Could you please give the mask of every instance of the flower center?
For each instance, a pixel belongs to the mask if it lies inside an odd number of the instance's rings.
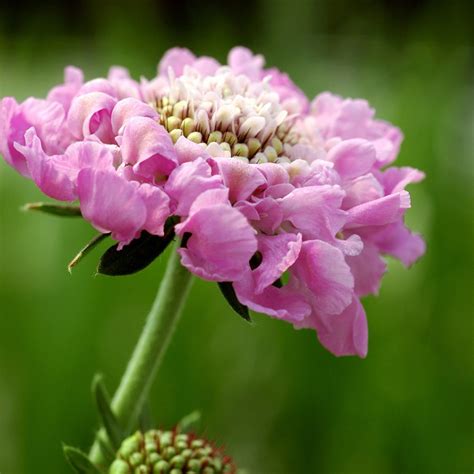
[[[160,123],[166,128],[175,143],[181,135],[203,146],[211,156],[232,156],[251,163],[263,163],[267,162],[284,163],[291,162],[288,156],[292,145],[296,143],[298,137],[292,129],[293,119],[280,103],[279,97],[266,80],[256,83],[244,76],[236,76],[228,68],[224,67],[218,70],[214,76],[203,76],[191,68],[186,68],[184,74],[177,78],[170,76],[169,81],[160,91],[154,105],[160,116]]]

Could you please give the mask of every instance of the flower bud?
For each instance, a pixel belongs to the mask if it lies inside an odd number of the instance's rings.
[[[117,454],[117,458],[109,468],[109,474],[131,474],[148,473],[159,474],[163,473],[174,474],[190,474],[194,473],[219,474],[233,474],[237,471],[231,459],[212,443],[193,434],[186,434],[173,431],[151,430],[145,433],[138,432],[124,440]]]

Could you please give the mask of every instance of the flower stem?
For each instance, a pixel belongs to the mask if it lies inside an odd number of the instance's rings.
[[[111,406],[119,424],[128,432],[136,421],[146,401],[151,386],[163,356],[167,349],[191,286],[192,276],[180,263],[175,244],[172,250],[163,279],[160,285],[156,298],[148,315],[146,323],[117,390],[112,400]],[[90,456],[91,461],[97,464],[103,463],[104,459],[97,438],[91,449]]]

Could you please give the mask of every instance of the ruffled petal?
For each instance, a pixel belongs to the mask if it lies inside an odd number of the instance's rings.
[[[339,314],[350,304],[354,286],[354,279],[349,267],[345,261],[343,253],[337,248],[325,242],[317,240],[303,242],[299,256],[291,271],[299,281],[303,283],[310,292],[313,306],[318,313],[331,314]]]
[[[265,178],[260,172],[257,167],[246,164],[235,158],[219,158],[214,160],[224,181],[224,183],[229,189],[229,198],[232,203],[247,199],[257,188],[265,183]]]
[[[408,184],[420,182],[424,179],[425,175],[424,173],[416,169],[409,167],[400,167],[402,168],[391,167],[382,173],[381,180],[384,186],[385,194],[391,194],[403,191]]]
[[[55,199],[63,201],[71,201],[77,198],[74,180],[76,174],[68,165],[64,156],[58,155],[49,156],[43,150],[41,142],[35,132],[34,128],[30,128],[25,135],[25,145],[16,144],[17,149],[26,159],[30,176],[43,193]]]
[[[354,297],[351,303],[344,311],[339,314],[326,317],[325,326],[320,326],[318,330],[318,338],[322,345],[332,353],[337,356],[348,356],[357,355],[362,358],[366,357],[368,349],[368,330],[367,321],[364,308],[357,297]]]
[[[362,204],[382,198],[385,194],[382,186],[372,173],[370,173],[354,179],[348,182],[343,186],[346,193],[341,207],[346,210]]]
[[[150,118],[144,117],[136,117],[129,120],[124,130],[123,137],[121,143],[121,149],[124,162],[132,165],[135,173],[146,178],[155,176],[158,174],[168,176],[177,165],[177,156],[171,139],[165,128],[160,125]]]
[[[185,48],[172,48],[166,52],[160,62],[158,67],[158,71],[159,75],[168,76],[168,71],[170,67],[176,76],[181,76],[183,73],[185,65],[192,65],[196,58],[192,52]]]
[[[112,129],[115,135],[122,133],[122,128],[131,118],[138,117],[147,117],[155,120],[158,118],[158,114],[154,108],[143,102],[134,98],[127,98],[119,101],[115,106],[112,112],[111,119]]]
[[[290,284],[286,285],[281,288],[270,286],[265,288],[263,292],[256,294],[254,286],[254,281],[251,275],[247,275],[234,283],[234,288],[239,301],[253,310],[280,319],[296,324],[309,316],[311,312],[311,307],[306,300],[302,293],[294,290]]]
[[[362,251],[359,255],[346,257],[346,260],[350,267],[354,278],[354,290],[356,295],[360,297],[372,294],[377,295],[379,291],[381,280],[386,270],[386,265],[380,256],[380,252],[374,244],[366,242]]]
[[[376,160],[375,148],[369,141],[362,139],[353,139],[349,140],[345,140],[335,146],[328,152],[327,159],[335,164],[335,169],[339,174],[343,180],[349,180],[365,174],[369,172]]]
[[[347,222],[344,228],[350,229],[367,226],[379,226],[391,223],[398,220],[410,206],[410,197],[409,193],[405,191],[392,194],[379,199],[368,202],[354,207],[349,210]]]
[[[264,64],[264,58],[260,55],[255,55],[248,49],[244,47],[233,47],[228,55],[228,63],[235,75],[244,74],[252,80],[257,80],[261,77]]]
[[[72,134],[78,139],[82,139],[94,135],[105,143],[114,143],[114,137],[111,124],[111,113],[116,103],[116,99],[102,92],[92,92],[76,97],[72,102],[67,118],[67,125]]]
[[[290,267],[292,266],[298,257],[302,246],[302,238],[301,234],[282,234],[271,236],[261,234],[257,237],[258,243],[258,250],[261,255],[261,263],[256,269],[252,271],[255,287],[255,293],[262,293],[265,288],[271,285]]]
[[[184,137],[180,137],[175,144],[175,148],[179,165],[188,162],[193,161],[198,158],[210,159],[210,155],[200,145],[193,142]]]
[[[82,86],[84,77],[82,70],[72,66],[70,66],[65,69],[64,76],[64,83],[55,87],[48,93],[47,100],[50,101],[59,102],[63,107],[65,112],[67,113],[70,107],[72,100]]]
[[[378,230],[374,229],[365,237],[375,244],[378,248],[380,252],[390,255],[398,259],[406,266],[410,266],[424,254],[426,250],[426,244],[420,235],[412,232],[404,226],[402,220],[388,225]]]
[[[27,166],[25,156],[15,148],[15,142],[21,145],[25,144],[24,136],[26,131],[31,126],[22,115],[19,109],[19,106],[14,98],[7,97],[0,100],[0,152],[9,165],[16,169],[21,174],[26,177],[30,176]]]
[[[284,219],[290,222],[296,229],[302,233],[304,238],[313,239],[320,239],[328,241],[333,241],[335,235],[342,227],[346,220],[346,212],[340,209],[344,193],[339,186],[333,186],[325,185],[323,186],[312,186],[301,188],[296,188],[289,194],[280,200],[281,207],[283,211]]]
[[[205,191],[223,187],[220,176],[212,176],[212,170],[208,163],[201,158],[199,158],[194,161],[184,163],[172,172],[165,186],[165,190],[174,202],[174,214],[180,216],[184,216],[188,215],[191,206],[196,198]]]
[[[138,193],[141,197],[146,208],[146,218],[143,225],[143,229],[154,235],[164,235],[164,225],[170,214],[169,201],[170,201],[168,195],[159,188],[151,185],[147,183],[143,183],[138,189]]]
[[[208,190],[198,197],[191,208],[190,216],[182,223],[176,226],[177,235],[191,234],[187,242],[186,248],[179,249],[182,264],[192,272],[205,279],[216,281],[233,281],[239,279],[249,267],[249,260],[257,249],[257,243],[254,231],[240,212],[228,203],[222,201],[226,196],[227,190]]]
[[[138,183],[127,181],[113,171],[97,170],[89,168],[81,171],[78,176],[78,193],[82,214],[86,220],[90,221],[95,228],[101,232],[111,232],[114,239],[125,245],[138,236],[147,218],[147,207],[138,191]]]

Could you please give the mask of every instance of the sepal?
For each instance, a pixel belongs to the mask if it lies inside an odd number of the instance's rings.
[[[115,451],[119,448],[124,436],[124,432],[120,426],[110,406],[110,397],[107,391],[101,374],[98,374],[93,378],[92,389],[101,422],[107,434],[107,436],[110,441],[112,449]]]
[[[111,234],[107,233],[105,234],[99,234],[86,244],[78,253],[69,263],[67,268],[68,268],[69,273],[72,273],[72,269],[94,248],[103,240]]]
[[[167,247],[172,241],[175,235],[174,230],[174,226],[176,222],[174,218],[169,218],[165,226],[165,231],[163,236],[158,236],[150,234],[146,231],[142,231],[141,236],[119,250],[117,244],[111,247],[102,255],[96,273],[111,276],[119,276],[132,274],[142,270],[152,263],[156,258],[164,252]]]
[[[63,444],[63,452],[68,462],[77,474],[103,474],[89,459],[87,455],[77,448],[76,448]]]
[[[37,202],[35,203],[29,203],[25,204],[22,208],[23,211],[35,211],[53,215],[63,217],[83,217],[79,206],[75,205],[64,205],[48,203]]]
[[[232,284],[232,282],[218,282],[218,286],[226,300],[234,311],[240,316],[248,322],[251,323],[252,321],[250,317],[248,307],[242,304],[238,299]]]

